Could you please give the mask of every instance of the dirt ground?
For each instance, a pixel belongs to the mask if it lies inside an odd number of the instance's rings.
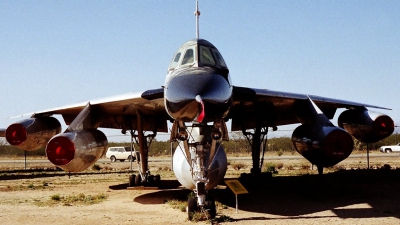
[[[217,221],[213,224],[353,224],[400,224],[400,170],[392,166],[400,160],[396,157],[371,159],[372,165],[382,165],[390,161],[393,169],[379,169],[369,170],[356,168],[356,164],[365,164],[358,159],[350,159],[341,164],[342,168],[349,164],[347,169],[334,172],[326,172],[322,178],[313,171],[301,176],[275,176],[269,179],[244,182],[249,194],[238,195],[238,214],[235,209],[235,195],[223,185],[209,193],[216,198],[218,208]],[[189,192],[181,188],[171,172],[158,170],[169,165],[157,165],[152,166],[152,172],[161,174],[162,180],[160,190],[128,190],[129,172],[102,172],[95,174],[77,174],[69,176],[63,172],[42,173],[38,172],[0,173],[0,224],[153,224],[210,224],[209,220],[193,223],[187,220],[187,213],[173,208],[167,203],[177,199],[185,201]],[[100,203],[73,202],[62,202],[69,196],[107,196]],[[128,162],[102,165],[102,167],[125,168],[129,166]],[[237,177],[239,173],[247,171],[235,171],[229,167],[228,177]],[[304,161],[286,161],[282,164],[303,164]],[[59,196],[62,200],[54,200],[54,196]],[[278,170],[278,175],[285,173]]]

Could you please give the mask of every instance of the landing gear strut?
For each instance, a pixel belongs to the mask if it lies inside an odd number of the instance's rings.
[[[257,127],[252,131],[254,132],[249,132],[245,130],[242,130],[243,135],[245,135],[251,147],[252,151],[252,167],[250,171],[252,175],[257,175],[261,173],[261,171],[263,164],[264,156],[266,148],[267,139],[268,127]],[[262,155],[260,159],[260,154],[262,150]]]
[[[137,113],[137,130],[130,130],[131,136],[131,147],[133,151],[134,147],[133,142],[134,140],[139,147],[139,154],[135,151],[138,168],[138,174],[134,174],[130,176],[129,183],[130,186],[154,186],[158,187],[160,183],[160,175],[151,175],[150,171],[148,167],[148,151],[151,144],[156,135],[157,131],[153,131],[153,133],[146,135],[143,129],[142,123],[142,119],[140,113]]]
[[[223,178],[225,174],[227,166],[226,156],[220,144],[220,140],[228,140],[225,122],[217,120],[213,125],[209,125],[201,123],[194,123],[187,127],[185,123],[181,121],[175,121],[171,133],[171,141],[177,141],[179,144],[174,156],[181,159],[184,157],[184,163],[190,168],[190,172],[185,174],[179,165],[174,165],[174,171],[179,181],[188,188],[193,190],[195,196],[188,197],[188,206],[187,211],[189,220],[193,220],[193,214],[198,211],[207,212],[208,218],[214,218],[216,214],[215,200],[208,196],[208,190],[216,186]]]
[[[323,171],[324,167],[323,166],[319,166],[317,165],[318,174],[321,176],[323,175]]]

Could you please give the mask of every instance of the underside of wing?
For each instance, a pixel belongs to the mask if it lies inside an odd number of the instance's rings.
[[[383,107],[348,101],[317,96],[293,93],[275,91],[266,89],[260,89],[241,87],[235,86],[233,90],[233,102],[230,117],[232,120],[232,131],[255,128],[256,126],[267,127],[273,127],[281,125],[300,123],[293,109],[297,102],[306,101],[310,98],[321,110],[325,114],[327,118],[332,119],[339,108],[356,109],[364,109],[368,107],[382,109],[389,109]]]
[[[90,103],[90,112],[92,119],[91,128],[112,128],[128,130],[136,130],[138,123],[138,116],[140,116],[141,122],[144,130],[148,131],[167,132],[167,120],[170,119],[165,110],[162,89],[157,89],[139,93],[129,93],[121,95],[90,101],[73,104],[62,107],[41,111],[34,113],[32,117],[41,117],[61,114],[67,125],[70,125],[81,111]]]

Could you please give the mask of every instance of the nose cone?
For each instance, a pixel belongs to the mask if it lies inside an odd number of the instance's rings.
[[[225,117],[229,109],[230,99],[232,95],[232,88],[228,81],[224,76],[217,73],[216,71],[199,68],[193,68],[171,75],[171,78],[167,81],[165,91],[165,103],[167,111],[171,117],[187,122],[194,121],[203,111],[205,122],[211,121]],[[198,101],[201,96],[202,102]]]

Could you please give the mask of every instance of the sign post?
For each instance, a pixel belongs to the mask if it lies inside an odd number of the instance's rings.
[[[239,181],[240,180],[233,179],[231,180],[225,180],[225,182],[227,185],[235,195],[236,201],[236,213],[238,213],[238,194],[247,194],[248,192],[245,188]]]

